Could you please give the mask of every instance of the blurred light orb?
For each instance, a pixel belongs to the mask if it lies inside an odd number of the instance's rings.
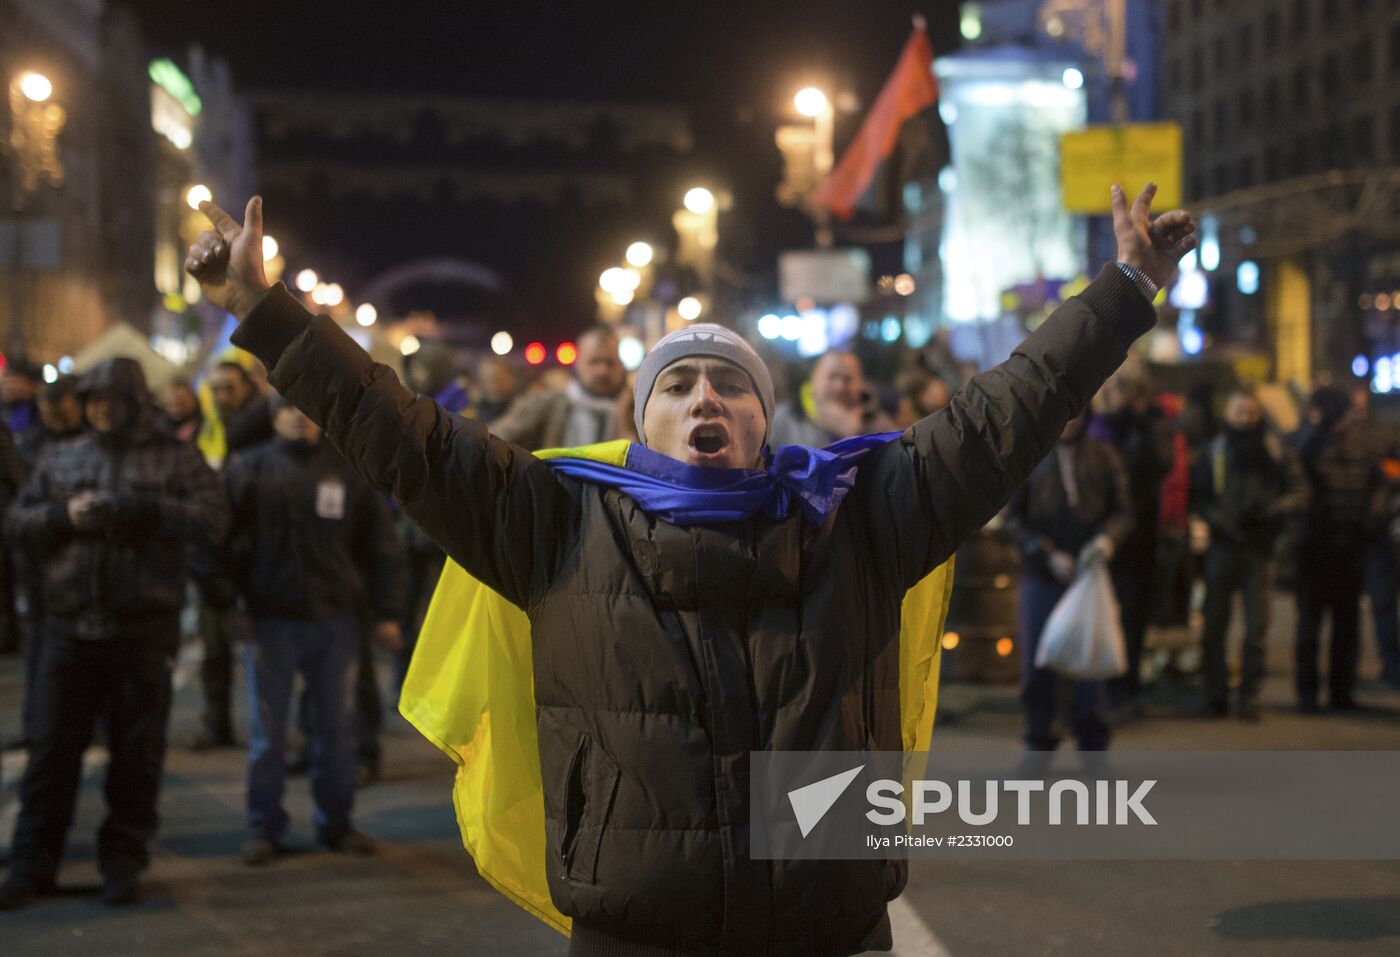
[[[52,83],[42,74],[30,71],[20,75],[18,79],[18,86],[23,95],[32,102],[43,102],[49,99],[53,91]]]
[[[715,206],[715,197],[711,191],[703,187],[696,187],[689,190],[684,194],[683,203],[686,209],[695,214],[703,214],[708,212]]]
[[[324,292],[324,304],[330,306],[335,306],[340,304],[344,299],[344,290],[339,284],[333,283],[326,286]]]
[[[893,282],[893,288],[896,293],[901,296],[908,296],[913,294],[916,290],[916,283],[912,276],[906,273],[896,277]]]
[[[510,353],[513,347],[513,338],[507,331],[499,331],[491,337],[490,346],[494,354],[500,356],[504,356]]]
[[[201,202],[212,201],[212,193],[206,185],[202,184],[196,184],[187,191],[185,198],[187,205],[194,210],[198,210]]]
[[[654,255],[654,250],[648,243],[637,241],[628,246],[624,257],[630,266],[638,268],[643,268],[652,262]]]
[[[778,338],[782,332],[782,326],[780,317],[770,313],[762,316],[758,321],[757,326],[759,334],[765,339],[770,340]]]
[[[367,327],[371,326],[377,321],[377,309],[372,303],[362,303],[355,309],[355,319],[360,326]]]
[[[815,118],[826,112],[829,108],[829,99],[823,91],[815,87],[805,87],[794,96],[794,105],[798,113],[809,118]]]
[[[421,342],[416,336],[409,334],[404,337],[400,344],[400,354],[406,357],[414,354],[420,350],[421,346]]]
[[[677,305],[677,311],[681,318],[687,321],[692,321],[699,317],[703,311],[703,307],[699,299],[693,296],[688,296],[681,299]]]
[[[1071,90],[1077,90],[1083,87],[1084,83],[1084,75],[1079,69],[1071,67],[1064,70],[1062,77],[1062,82],[1065,87]]]
[[[264,235],[262,242],[262,249],[264,260],[269,261],[276,257],[279,251],[279,243],[272,235]]]
[[[310,293],[315,289],[320,279],[314,270],[307,268],[298,272],[295,278],[295,284],[298,289],[305,293]]]
[[[619,359],[628,371],[635,371],[641,365],[646,353],[645,346],[639,338],[630,335],[621,337],[618,346]]]

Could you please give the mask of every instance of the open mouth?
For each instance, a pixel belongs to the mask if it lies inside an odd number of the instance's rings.
[[[723,451],[729,445],[729,436],[724,426],[716,424],[698,425],[692,432],[690,436],[689,444],[693,451],[705,456],[714,455]]]

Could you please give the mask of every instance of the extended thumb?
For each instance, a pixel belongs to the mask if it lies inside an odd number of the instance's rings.
[[[252,232],[259,237],[262,235],[263,229],[262,201],[260,196],[254,195],[248,202],[245,209],[244,229]]]

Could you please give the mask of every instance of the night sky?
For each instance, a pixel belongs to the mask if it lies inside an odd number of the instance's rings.
[[[925,0],[915,6],[891,0],[810,0],[806,2],[586,3],[410,2],[336,5],[298,1],[195,4],[187,0],[141,0],[132,4],[156,52],[180,55],[192,41],[229,61],[241,91],[306,90],[494,95],[640,102],[682,106],[690,112],[697,141],[694,162],[733,188],[736,209],[722,236],[721,256],[770,283],[778,250],[812,243],[806,218],[778,206],[772,197],[782,165],[772,138],[775,125],[790,117],[790,95],[805,84],[848,89],[857,95],[863,112],[838,120],[838,149],[873,99],[909,33],[911,12],[923,11],[937,53],[956,47],[957,20],[955,0]],[[576,326],[589,319],[595,262],[559,263],[560,289],[546,307],[557,317],[542,320],[548,328]],[[388,248],[373,269],[394,265]],[[511,263],[492,263],[509,274]]]

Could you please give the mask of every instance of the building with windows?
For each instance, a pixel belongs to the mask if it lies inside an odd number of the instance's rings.
[[[1185,198],[1201,215],[1210,249],[1207,299],[1200,312],[1202,328],[1217,341],[1266,350],[1274,357],[1277,376],[1307,384],[1315,371],[1360,369],[1400,350],[1400,311],[1374,309],[1378,296],[1398,289],[1396,216],[1400,211],[1400,7],[1390,0],[1164,0],[1163,95],[1164,112],[1183,126]]]

